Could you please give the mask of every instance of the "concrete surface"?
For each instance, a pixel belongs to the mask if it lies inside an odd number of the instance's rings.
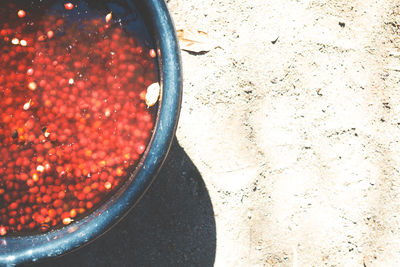
[[[353,1],[291,0],[272,1],[262,0],[243,1],[229,0],[170,0],[168,4],[178,29],[196,29],[206,31],[221,47],[200,56],[182,52],[184,73],[184,102],[177,139],[199,171],[209,192],[215,215],[216,229],[216,249],[215,266],[400,266],[400,184],[399,180],[400,146],[399,39],[400,27],[399,4],[395,1],[357,0]]]

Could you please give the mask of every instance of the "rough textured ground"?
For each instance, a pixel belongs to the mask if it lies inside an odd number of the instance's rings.
[[[215,266],[400,266],[400,260],[400,93],[399,89],[400,73],[400,14],[396,1],[386,0],[278,1],[256,0],[249,1],[227,0],[170,0],[168,4],[177,29],[198,29],[206,32],[221,45],[205,54],[197,55],[182,52],[184,75],[184,94],[182,112],[177,137],[179,143],[198,170],[207,188],[215,215],[216,237]]]

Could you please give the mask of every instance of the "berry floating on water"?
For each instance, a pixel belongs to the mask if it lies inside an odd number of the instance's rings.
[[[22,18],[25,17],[26,13],[24,10],[19,10],[17,13],[18,17]]]
[[[75,7],[74,6],[73,4],[68,2],[69,3],[65,3],[64,6],[66,10],[71,10]]]

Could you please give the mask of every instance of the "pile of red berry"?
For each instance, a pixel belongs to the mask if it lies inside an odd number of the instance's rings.
[[[85,215],[109,195],[126,178],[128,168],[133,167],[145,149],[153,130],[154,117],[144,102],[147,87],[156,81],[153,50],[145,50],[133,37],[122,30],[118,24],[113,25],[109,18],[89,19],[74,23],[54,15],[31,23],[28,11],[17,10],[12,15],[17,18],[2,25],[0,31],[0,104],[2,111],[0,118],[0,236],[9,233],[29,233],[48,230],[61,225],[66,225]]]

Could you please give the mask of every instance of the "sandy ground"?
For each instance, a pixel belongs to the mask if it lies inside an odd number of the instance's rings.
[[[209,255],[217,266],[400,266],[400,143],[400,93],[399,89],[400,73],[400,14],[396,1],[384,0],[327,1],[317,0],[244,1],[230,0],[169,0],[168,4],[177,29],[198,29],[207,32],[221,46],[205,54],[197,55],[182,52],[184,75],[184,92],[182,112],[177,137],[179,144],[198,170],[210,196],[216,227],[216,252]]]

